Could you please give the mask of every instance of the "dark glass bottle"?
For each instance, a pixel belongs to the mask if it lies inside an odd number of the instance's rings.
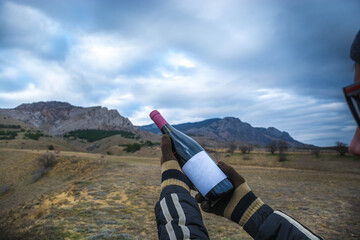
[[[195,140],[176,129],[169,124],[166,121],[156,109],[150,113],[150,117],[156,124],[163,134],[169,135],[172,141],[174,155],[179,163],[183,171],[201,194],[211,201],[217,200],[233,189],[233,186],[227,177],[206,152]]]

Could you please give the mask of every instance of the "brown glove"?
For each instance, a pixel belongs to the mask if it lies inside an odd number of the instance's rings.
[[[203,211],[216,214],[216,215],[223,216],[243,226],[245,225],[250,218],[264,203],[260,199],[256,197],[247,184],[242,176],[238,174],[234,168],[222,162],[219,162],[218,165],[222,171],[226,174],[234,186],[235,190],[224,197],[217,202],[213,205],[200,194],[198,193],[195,197],[200,204]]]
[[[172,151],[172,145],[170,137],[168,135],[164,135],[162,138],[161,149],[162,152],[161,163],[162,176],[161,181],[161,190],[162,190],[166,187],[172,185],[177,185],[183,187],[189,192],[192,185],[188,178],[186,176],[182,171],[181,168]]]

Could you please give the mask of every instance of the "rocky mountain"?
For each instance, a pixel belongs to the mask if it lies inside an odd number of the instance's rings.
[[[71,104],[63,102],[52,101],[50,102],[40,102],[28,104],[23,104],[13,109],[0,109],[0,114],[6,115],[36,127],[43,131],[51,134],[55,136],[60,136],[72,130],[81,129],[121,130],[125,130],[135,132],[139,131],[130,121],[130,120],[120,115],[117,110],[109,110],[105,107],[86,107],[88,108],[72,106]]]
[[[273,140],[285,140],[290,146],[299,147],[308,147],[310,146],[295,140],[287,132],[281,131],[273,127],[266,128],[254,127],[247,123],[240,120],[240,119],[232,117],[226,117],[222,119],[218,118],[210,119],[198,122],[172,125],[177,129],[191,136],[199,136],[226,142],[232,141],[237,142],[247,143],[265,146]],[[139,126],[140,129],[158,134],[161,133],[160,132],[154,123],[153,125]]]
[[[149,140],[159,142],[160,138],[157,134],[161,133],[154,124],[137,127],[132,124],[130,120],[120,115],[117,110],[109,110],[105,107],[95,106],[97,107],[77,107],[65,102],[49,101],[51,102],[39,102],[28,104],[23,104],[13,109],[0,109],[0,114],[11,117],[26,123],[55,136],[61,136],[70,131],[80,129],[122,130],[130,131],[141,137],[141,139]],[[309,147],[309,146],[293,139],[289,134],[272,127],[266,128],[253,127],[249,124],[233,117],[227,117],[222,119],[218,118],[210,119],[198,122],[173,125],[178,129],[189,135],[194,136],[198,140],[204,141],[205,143],[218,143],[222,145],[227,142],[233,141],[253,144],[265,146],[273,140],[285,140],[290,146],[303,147]]]

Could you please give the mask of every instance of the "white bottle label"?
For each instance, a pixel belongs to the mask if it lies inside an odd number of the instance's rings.
[[[191,181],[196,187],[203,196],[204,196],[216,185],[227,177],[210,157],[205,151],[201,151],[195,155],[189,160],[186,162],[182,168],[184,172]]]

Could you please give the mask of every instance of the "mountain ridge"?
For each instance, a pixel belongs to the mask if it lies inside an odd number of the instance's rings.
[[[0,113],[14,118],[36,127],[55,136],[61,136],[70,131],[78,129],[90,129],[113,130],[119,130],[138,131],[137,127],[132,124],[130,120],[120,115],[117,110],[109,110],[105,107],[98,106],[92,107],[79,107],[71,105],[70,103],[54,101],[50,101],[48,102],[39,102],[22,104],[12,109],[0,109]]]
[[[202,136],[216,140],[230,142],[239,142],[257,145],[265,146],[274,140],[276,141],[283,140],[287,142],[289,146],[298,147],[313,147],[312,145],[306,144],[292,138],[288,132],[278,130],[274,127],[270,127],[266,128],[262,127],[252,127],[249,123],[243,122],[239,119],[234,117],[226,117],[222,118],[214,118],[192,123],[191,122],[173,125],[177,129],[191,136]],[[149,125],[138,126],[139,129],[157,134],[161,133],[154,123]]]
[[[120,115],[118,111],[99,106],[85,107],[74,106],[66,102],[52,101],[44,102],[24,103],[12,109],[0,109],[0,114],[14,118],[31,125],[47,133],[57,136],[61,136],[73,130],[84,129],[115,130],[123,130],[130,131],[146,139],[150,139],[158,141],[160,137],[153,134],[159,134],[160,132],[155,124],[143,126],[134,126],[129,119]],[[222,118],[212,118],[197,122],[177,124],[173,126],[183,132],[196,138],[205,139],[205,144],[208,139],[214,143],[218,143],[222,145],[227,142],[237,142],[263,146],[267,145],[274,140],[276,141],[283,140],[287,142],[289,146],[300,147],[314,147],[311,145],[305,144],[298,141],[291,137],[289,133],[277,129],[273,127],[264,128],[262,127],[252,127],[249,123],[243,122],[238,118],[232,117],[226,117]]]

